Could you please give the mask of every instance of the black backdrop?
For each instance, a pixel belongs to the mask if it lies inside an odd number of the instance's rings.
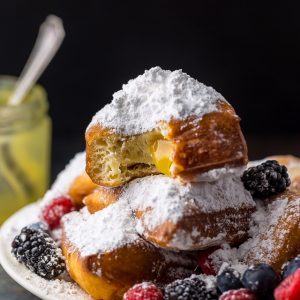
[[[0,73],[18,75],[30,52],[40,24],[48,14],[53,13],[63,18],[67,35],[64,44],[54,60],[40,80],[48,91],[54,136],[53,143],[54,174],[64,164],[73,153],[84,148],[83,133],[93,114],[112,98],[111,94],[121,88],[121,84],[138,75],[146,69],[156,65],[173,70],[180,68],[199,80],[214,87],[231,102],[242,119],[242,127],[249,141],[251,158],[278,152],[300,154],[297,140],[300,130],[299,120],[300,101],[299,97],[300,29],[299,6],[296,1],[283,1],[279,4],[266,1],[217,1],[213,0],[201,1],[115,1],[87,0],[83,1],[25,0],[0,0]]]

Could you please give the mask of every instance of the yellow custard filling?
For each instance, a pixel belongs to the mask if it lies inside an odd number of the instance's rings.
[[[171,176],[171,172],[170,170],[172,163],[173,146],[171,142],[166,140],[157,140],[151,145],[150,150],[153,161],[158,171],[168,176]]]

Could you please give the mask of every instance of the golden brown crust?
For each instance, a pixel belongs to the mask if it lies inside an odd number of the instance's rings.
[[[122,189],[121,187],[110,188],[106,187],[101,187],[99,186],[94,192],[85,197],[83,201],[86,206],[91,214],[101,210],[117,201]]]
[[[268,160],[276,160],[280,163],[279,164],[285,165],[288,168],[292,166],[294,166],[298,165],[299,168],[300,166],[300,158],[299,158],[295,156],[291,155],[287,154],[289,155],[275,155],[267,157]]]
[[[280,215],[276,224],[271,223],[259,236],[260,243],[250,250],[244,258],[245,263],[250,264],[260,263],[264,262],[272,266],[276,272],[280,272],[281,268],[284,263],[298,255],[300,251],[300,194],[292,191],[287,191],[268,200],[268,203],[276,201],[279,201],[288,199],[288,203]]]
[[[276,160],[280,163],[278,164],[284,165],[287,167],[289,176],[291,180],[291,183],[290,190],[300,193],[300,158],[296,157],[292,155],[275,155],[277,156],[272,156],[267,158],[267,159]]]
[[[68,194],[71,198],[76,207],[79,208],[83,207],[83,203],[82,202],[84,197],[88,195],[94,191],[98,186],[92,182],[89,176],[88,176],[85,171],[83,174],[75,178],[75,179],[72,183],[69,189]]]
[[[292,181],[290,188],[291,190],[296,192],[299,193],[300,193],[300,174],[299,176],[295,176]]]
[[[164,252],[147,243],[141,239],[134,243],[119,248],[107,253],[101,253],[87,257],[81,257],[79,252],[73,248],[73,246],[63,237],[62,244],[63,253],[66,258],[67,267],[70,275],[83,289],[95,299],[108,300],[122,299],[124,292],[133,285],[140,282],[149,281],[155,282],[159,284],[167,283],[179,278],[183,278],[191,275],[197,264],[194,253],[186,253]]]
[[[198,250],[208,248],[212,246],[220,245],[225,242],[232,245],[236,245],[242,243],[247,237],[247,233],[249,229],[251,215],[255,209],[254,207],[246,207],[238,209],[229,208],[220,212],[210,213],[204,213],[199,210],[194,210],[189,214],[183,217],[180,221],[175,224],[169,221],[167,221],[153,229],[151,229],[147,226],[143,225],[144,229],[143,236],[149,241],[163,248],[178,250]],[[144,212],[136,212],[136,217],[141,220],[145,219],[145,214],[149,214],[149,210]],[[184,236],[190,239],[189,244],[185,244],[185,239],[182,237]],[[196,231],[196,235],[192,233]]]
[[[147,240],[161,247],[169,249],[179,249],[186,246],[180,244],[180,233],[190,237],[194,246],[187,250],[196,250],[203,249],[222,244],[225,242],[231,245],[236,245],[242,243],[247,238],[247,234],[249,227],[250,215],[255,209],[247,207],[248,208],[236,209],[229,208],[223,211],[207,214],[199,211],[184,217],[181,221],[176,224],[174,224],[168,221],[150,231],[146,225],[144,235]],[[192,232],[197,232],[197,235],[193,235]]]
[[[74,281],[78,283],[78,285],[96,300],[115,300],[122,299],[123,294],[130,286],[126,287],[116,282],[111,282],[111,280],[98,276],[90,271],[90,257],[82,258],[78,251],[74,251],[70,245],[63,239],[62,246],[63,254],[66,260],[67,268],[69,274]]]
[[[244,165],[248,162],[247,153],[247,147],[239,123],[240,119],[236,115],[233,109],[228,103],[219,101],[218,106],[219,111],[210,113],[206,115],[201,119],[191,117],[185,120],[172,120],[169,125],[170,129],[168,139],[172,140],[175,148],[173,160],[178,167],[174,169],[173,176],[179,176],[183,178],[191,178],[200,173],[227,165],[234,167]]]
[[[233,167],[245,165],[248,161],[247,154],[247,147],[239,124],[239,120],[230,104],[220,100],[218,103],[218,111],[206,114],[202,119],[192,116],[184,120],[172,120],[166,124],[163,121],[161,125],[154,129],[151,136],[156,139],[165,138],[171,142],[174,150],[172,156],[173,163],[171,169],[171,175],[174,177],[180,177],[187,181],[199,174],[209,170],[225,166],[231,166]],[[149,163],[150,149],[143,149],[142,153],[149,152],[147,163],[141,163],[142,167],[135,172],[131,172],[125,179],[121,176],[125,169],[133,166],[126,166],[126,156],[122,162],[120,169],[120,174],[116,174],[111,178],[104,178],[107,172],[103,172],[99,154],[99,144],[105,144],[108,140],[111,147],[124,147],[123,142],[133,137],[123,136],[118,134],[112,130],[103,127],[98,124],[90,127],[86,133],[86,140],[87,162],[86,171],[94,182],[99,185],[110,186],[117,186],[123,184],[131,179],[159,173],[154,164],[153,160]],[[161,132],[163,127],[169,133],[166,135]],[[146,135],[145,134],[137,135],[136,137]],[[133,167],[138,166],[138,163]]]

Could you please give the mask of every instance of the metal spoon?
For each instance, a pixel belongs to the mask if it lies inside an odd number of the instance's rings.
[[[51,14],[40,27],[38,36],[32,51],[26,64],[18,80],[17,80],[15,88],[7,104],[12,106],[21,104],[26,95],[35,84],[54,56],[60,47],[65,36],[65,33],[61,19]],[[14,191],[18,194],[23,193],[31,198],[34,193],[34,187],[22,169],[16,162],[11,152],[10,144],[7,142],[0,145],[0,156],[2,163],[2,168],[6,170],[7,174],[6,178],[1,178],[2,182],[6,182],[7,187],[12,191]]]
[[[58,50],[65,36],[65,33],[61,19],[53,15],[49,15],[40,27],[39,33],[36,42],[27,62],[16,84],[15,90],[8,101],[8,105],[16,105],[20,104],[28,92],[32,88],[48,65]]]

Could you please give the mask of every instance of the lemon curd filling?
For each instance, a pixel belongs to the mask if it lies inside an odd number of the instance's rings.
[[[151,155],[154,163],[159,172],[160,172],[168,176],[171,176],[171,172],[170,169],[172,165],[173,146],[171,142],[167,140],[157,140],[151,145],[150,149]]]

